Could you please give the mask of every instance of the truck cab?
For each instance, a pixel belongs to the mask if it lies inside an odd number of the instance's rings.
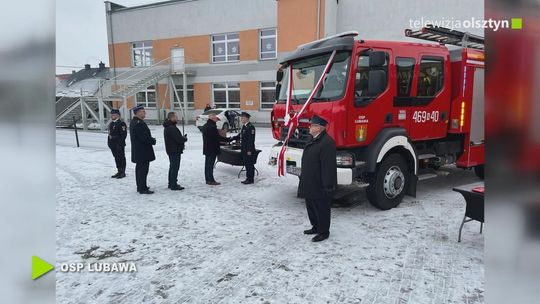
[[[289,77],[288,73],[292,69],[292,92],[290,100],[293,111],[299,112],[321,75],[330,56],[335,51],[331,67],[324,77],[324,81],[310,104],[300,116],[298,127],[288,141],[288,146],[285,155],[285,166],[289,174],[299,175],[303,147],[311,140],[308,130],[310,118],[315,114],[328,121],[327,133],[335,140],[337,148],[338,185],[367,185],[368,200],[379,209],[389,209],[397,206],[405,194],[415,195],[419,169],[427,166],[438,167],[448,163],[455,163],[469,147],[470,120],[465,122],[465,111],[468,117],[472,110],[473,82],[477,75],[473,72],[467,75],[467,64],[471,53],[479,58],[482,53],[460,48],[451,51],[444,45],[421,43],[384,41],[367,41],[356,39],[355,33],[346,33],[301,46],[282,62],[282,74],[278,72],[277,100],[271,115],[273,137],[279,141],[274,147],[270,156],[270,164],[277,164],[279,150],[285,141],[289,130],[285,123]],[[473,63],[483,71],[483,58]],[[472,164],[461,162],[462,167],[467,168]]]

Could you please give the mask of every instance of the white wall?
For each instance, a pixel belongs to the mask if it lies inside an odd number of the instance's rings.
[[[325,3],[325,18],[324,27],[325,37],[327,37],[336,34],[337,19],[338,1],[336,0],[326,0]]]
[[[200,35],[272,27],[277,26],[277,2],[273,0],[197,0],[193,1],[179,2],[153,7],[114,12],[112,16],[113,34],[115,43]]]
[[[410,19],[419,19],[423,17],[426,19],[442,19],[443,17],[447,20],[465,20],[474,17],[476,20],[483,19],[484,13],[484,0],[416,0],[412,1],[396,0],[371,0],[367,1],[349,0],[340,0],[338,5],[337,22],[337,32],[353,30],[359,31],[359,39],[392,40],[409,40],[404,35],[404,30],[410,27]],[[483,35],[483,30],[471,30],[472,33]]]

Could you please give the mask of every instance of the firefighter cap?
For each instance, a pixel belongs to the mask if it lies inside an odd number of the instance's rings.
[[[120,111],[117,109],[112,109],[110,112],[111,115],[114,114],[120,115]]]
[[[321,126],[326,127],[328,123],[326,120],[316,115],[314,115],[311,119],[310,123],[312,124],[316,124]]]
[[[140,109],[144,109],[145,108],[141,105],[137,105],[130,110],[132,110],[134,114],[138,112],[136,111],[142,110]]]
[[[251,116],[249,113],[245,112],[241,112],[240,116],[243,117],[245,117],[249,119]]]

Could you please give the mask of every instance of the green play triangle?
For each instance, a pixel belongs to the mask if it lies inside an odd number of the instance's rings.
[[[54,266],[36,256],[32,256],[32,279],[34,280],[54,269]]]

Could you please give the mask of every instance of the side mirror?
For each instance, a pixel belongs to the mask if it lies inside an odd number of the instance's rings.
[[[373,52],[369,52],[369,66],[372,67],[383,67],[386,61],[386,53],[381,51],[371,51]]]
[[[276,74],[276,80],[277,82],[281,82],[283,78],[284,73],[282,69],[279,69]]]

